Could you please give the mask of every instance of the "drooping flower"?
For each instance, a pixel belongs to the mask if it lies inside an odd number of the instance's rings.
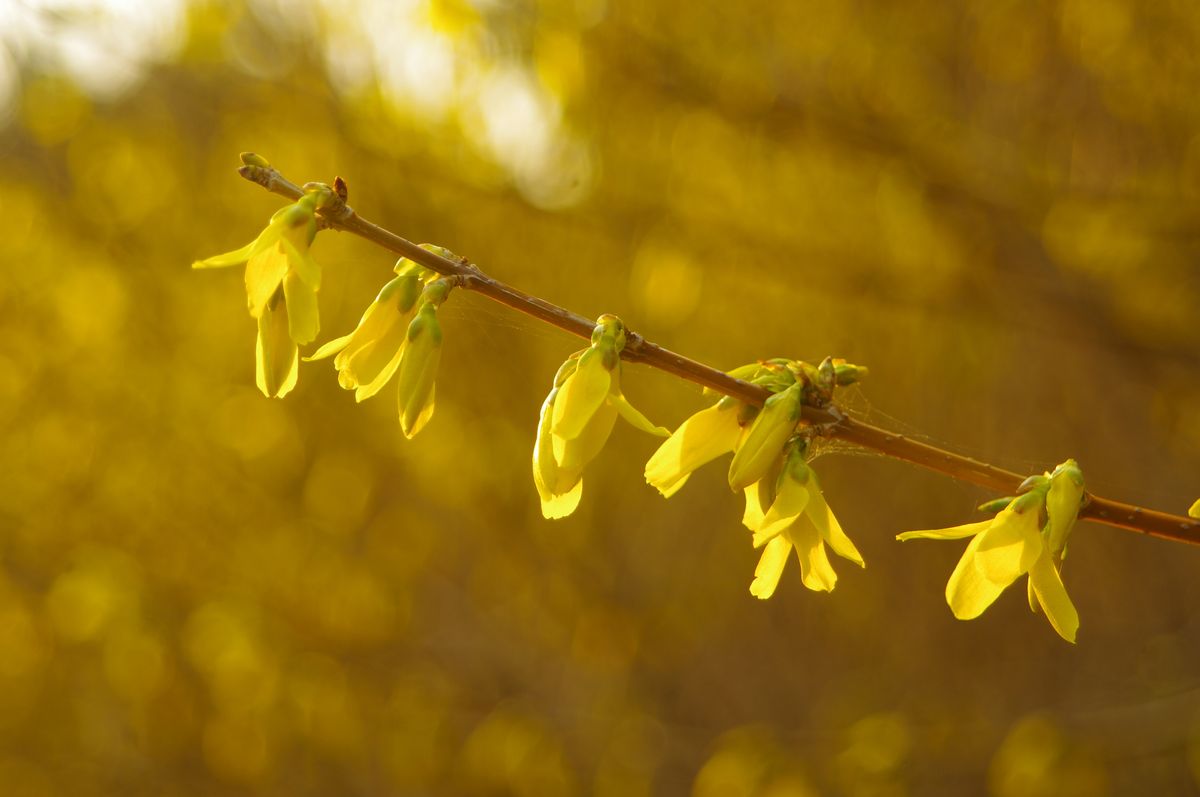
[[[826,504],[814,472],[805,461],[810,430],[801,419],[805,404],[823,406],[831,400],[834,387],[858,381],[867,369],[828,358],[819,366],[783,359],[766,360],[733,369],[729,374],[772,391],[761,410],[727,396],[686,420],[646,463],[646,480],[668,498],[680,489],[696,468],[724,454],[734,452],[728,478],[731,488],[744,492],[746,504],[742,523],[754,533],[754,547],[764,547],[751,588],[752,594],[765,599],[773,595],[790,552],[794,549],[801,564],[802,581],[809,589],[829,591],[837,580],[824,549],[827,542],[838,554],[862,566],[864,561]]]
[[[240,249],[192,263],[193,268],[218,268],[245,264],[245,282],[249,312],[258,322],[258,340],[256,348],[256,384],[267,397],[283,397],[296,385],[298,366],[298,346],[313,341],[320,330],[317,296],[321,280],[321,268],[308,252],[317,232],[316,211],[335,197],[328,186],[315,186],[296,202],[277,211],[261,234],[253,241]]]
[[[825,550],[826,543],[840,556],[864,568],[863,557],[843,530],[824,498],[815,473],[805,460],[806,447],[802,438],[794,442],[778,475],[771,473],[746,489],[747,509],[742,521],[754,532],[753,545],[764,548],[749,591],[760,599],[770,598],[775,591],[790,552],[795,551],[800,564],[802,581],[808,589],[816,591],[833,591],[837,578]],[[773,489],[767,489],[769,480],[775,484]]]
[[[361,401],[373,396],[398,373],[397,405],[401,429],[410,440],[423,428],[433,414],[436,376],[440,360],[442,336],[437,310],[447,297],[453,285],[452,280],[436,278],[436,274],[402,258],[396,265],[397,276],[383,287],[351,333],[327,342],[308,360],[322,359],[333,355],[341,387],[355,391],[356,400]]]
[[[906,532],[897,536],[899,540],[920,538],[937,539],[972,538],[946,586],[946,600],[957,619],[973,619],[983,613],[1007,587],[1023,575],[1029,575],[1028,595],[1031,608],[1036,612],[1040,607],[1057,633],[1070,642],[1075,641],[1079,623],[1078,614],[1061,581],[1061,569],[1070,533],[1074,526],[1084,494],[1083,475],[1074,460],[1067,460],[1050,473],[1027,480],[1028,491],[1008,501],[992,519],[945,529]]]
[[[551,390],[541,408],[532,461],[534,482],[539,494],[543,515],[552,519],[564,517],[575,511],[582,494],[582,475],[585,467],[602,449],[619,415],[632,425],[651,434],[666,437],[670,435],[669,430],[655,425],[629,403],[622,393],[620,384],[621,370],[620,353],[625,344],[625,326],[616,316],[604,315],[598,319],[589,348],[573,354],[558,371]]]

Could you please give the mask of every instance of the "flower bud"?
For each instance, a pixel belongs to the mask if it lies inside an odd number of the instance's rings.
[[[732,490],[742,490],[759,480],[781,454],[784,446],[793,433],[800,418],[801,410],[802,386],[797,382],[782,392],[768,398],[762,410],[754,420],[744,440],[735,454],[729,470],[728,480]]]

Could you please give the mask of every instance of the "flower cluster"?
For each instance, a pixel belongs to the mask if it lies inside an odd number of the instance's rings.
[[[398,373],[397,403],[401,429],[408,439],[416,435],[430,419],[434,411],[435,381],[441,354],[442,332],[436,313],[454,285],[454,278],[443,278],[403,257],[395,266],[396,277],[385,284],[351,333],[325,343],[306,362],[333,356],[341,387],[355,391],[358,402],[375,394]],[[249,314],[258,321],[256,383],[267,397],[283,397],[296,387],[300,346],[315,341],[319,331],[318,295],[322,270],[309,252],[317,232],[317,211],[340,199],[331,187],[312,183],[300,199],[276,212],[258,238],[240,249],[193,263],[193,268],[213,268],[244,265]],[[441,247],[425,244],[421,247],[447,258],[455,256]],[[266,166],[256,160],[251,165]]]
[[[655,435],[667,437],[670,430],[655,425],[628,402],[621,390],[621,355],[626,339],[624,324],[615,316],[606,314],[599,318],[593,332],[590,347],[571,355],[556,374],[552,388],[542,405],[532,459],[534,482],[540,498],[543,516],[554,520],[570,515],[578,505],[582,494],[582,476],[584,468],[602,449],[610,434],[618,415],[637,428]]]
[[[259,325],[256,352],[256,384],[267,397],[283,397],[295,387],[298,374],[298,346],[314,341],[319,331],[317,294],[321,280],[321,268],[308,252],[317,232],[316,211],[334,200],[335,195],[327,185],[314,184],[298,201],[277,211],[261,234],[252,242],[236,250],[192,263],[193,268],[202,269],[245,265],[245,282],[249,312]]]
[[[308,360],[319,360],[333,355],[340,386],[355,391],[356,402],[374,395],[397,374],[397,403],[401,430],[410,439],[420,432],[432,416],[435,403],[435,381],[441,354],[442,332],[436,312],[453,287],[453,282],[406,259],[400,259],[395,268],[397,276],[385,285],[365,312],[354,330],[321,346]],[[444,256],[450,254],[440,247],[421,245]]]
[[[1066,555],[1068,539],[1073,528],[1084,496],[1084,483],[1082,473],[1075,461],[1068,459],[1052,472],[1027,479],[1019,496],[985,504],[982,509],[999,510],[991,520],[942,529],[904,532],[897,539],[949,539],[972,538],[946,586],[946,599],[955,617],[965,620],[976,618],[994,602],[1005,589],[1023,575],[1029,575],[1027,592],[1031,609],[1037,613],[1039,606],[1056,632],[1071,643],[1075,641],[1080,619],[1061,581],[1061,568]]]
[[[827,505],[815,473],[808,464],[813,428],[802,420],[802,407],[827,405],[836,386],[852,384],[866,374],[866,369],[828,358],[820,366],[782,359],[768,360],[735,369],[730,374],[766,388],[773,393],[760,410],[728,397],[688,418],[646,463],[646,480],[668,498],[680,489],[696,468],[726,453],[734,453],[727,476],[731,489],[744,492],[746,503],[743,524],[753,532],[753,546],[764,549],[749,591],[764,600],[774,593],[790,551],[797,552],[803,584],[811,590],[831,591],[837,580],[824,548],[827,543],[835,553],[863,567],[863,559]]]

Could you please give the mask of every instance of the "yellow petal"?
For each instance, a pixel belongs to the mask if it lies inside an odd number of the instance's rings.
[[[1038,600],[1035,591],[1032,577],[1027,580],[1027,598],[1030,608],[1033,613],[1037,614],[1039,610]]]
[[[1188,510],[1189,517],[1196,518],[1200,518],[1200,499],[1197,499]]]
[[[277,237],[271,244],[263,248],[247,260],[245,273],[248,307],[252,316],[256,318],[260,317],[266,304],[271,298],[282,282],[288,271],[288,261]]]
[[[730,466],[728,480],[732,490],[741,490],[762,478],[781,456],[784,445],[791,436],[799,420],[802,394],[798,383],[784,391],[770,397],[752,424],[745,438],[736,452]]]
[[[791,541],[794,546],[801,565],[802,581],[807,588],[814,591],[832,591],[838,579],[828,558],[820,533],[804,514],[792,526],[788,527],[784,533]]]
[[[1038,511],[1034,506],[1019,513],[1010,508],[1001,511],[988,529],[977,536],[978,544],[975,564],[982,575],[1002,587],[1006,587],[1031,568],[1046,547],[1038,526]]]
[[[559,469],[554,457],[551,428],[551,420],[554,402],[557,395],[557,387],[550,391],[541,408],[532,458],[533,478],[543,505],[543,514],[545,514],[547,504],[556,497],[555,490],[559,481]]]
[[[975,564],[976,554],[983,534],[974,536],[948,581],[945,593],[947,602],[956,618],[966,620],[978,617],[1003,591],[1004,587],[984,577]]]
[[[541,508],[543,516],[547,519],[560,519],[568,516],[574,512],[580,502],[582,493],[583,478],[579,478],[568,492],[560,495],[542,496],[541,501]]]
[[[993,524],[993,519],[971,523],[953,527],[941,529],[910,531],[899,534],[896,539],[902,541],[921,538],[928,539],[957,539],[975,535],[984,531]]]
[[[765,512],[761,498],[761,488],[762,482],[760,481],[744,489],[745,501],[745,508],[742,520],[743,526],[755,532],[765,516]]]
[[[307,362],[322,360],[340,352],[351,340],[353,333],[341,337],[330,340],[318,348],[313,354],[302,359]]]
[[[611,403],[606,401],[590,418],[588,422],[574,439],[564,439],[552,430],[552,443],[554,456],[560,468],[569,469],[581,469],[591,462],[601,451],[612,431],[617,415],[617,408]],[[555,404],[562,399],[561,390]]]
[[[283,251],[288,260],[289,270],[297,276],[314,291],[319,290],[321,282],[321,270],[319,264],[312,258],[307,245],[295,242],[289,235],[285,234],[282,238],[280,244]]]
[[[290,271],[283,280],[283,286],[289,321],[289,335],[296,344],[306,344],[315,339],[319,332],[319,312],[316,292]]]
[[[608,399],[616,408],[620,416],[637,429],[659,437],[669,437],[671,433],[669,429],[654,424],[638,410],[630,404],[620,391],[610,392]]]
[[[777,536],[768,543],[764,549],[755,570],[755,576],[750,587],[751,594],[760,599],[769,599],[776,589],[792,547],[791,543],[785,536]]]
[[[804,511],[810,500],[810,492],[808,483],[803,484],[786,475],[782,479],[774,500],[768,510],[755,530],[753,541],[754,547],[761,547],[793,523]]]
[[[811,471],[809,489],[811,498],[805,510],[807,516],[836,554],[855,563],[861,567],[865,567],[865,562],[854,544],[846,534],[825,500],[815,473]]]
[[[298,348],[289,335],[287,306],[280,291],[274,300],[268,302],[258,320],[258,334],[256,346],[256,384],[267,397],[283,397],[295,387],[298,375]]]
[[[346,381],[357,388],[356,398],[361,401],[375,394],[389,381],[399,366],[404,348],[408,339],[409,315],[401,314],[390,308],[380,308],[364,326],[361,334],[356,330],[354,337],[335,363],[346,376]],[[377,335],[373,339],[367,335]]]
[[[261,246],[260,238],[236,250],[193,262],[191,267],[195,269],[220,268],[244,264],[255,252]]]
[[[645,468],[645,479],[666,497],[673,495],[683,484],[692,471],[715,458],[733,451],[741,432],[737,419],[736,405],[722,407],[718,404],[698,412],[685,420],[651,457]]]
[[[569,440],[579,436],[594,414],[607,402],[613,374],[604,366],[604,351],[593,346],[581,356],[574,372],[564,382],[555,403],[552,430],[556,436]]]
[[[1055,630],[1061,637],[1070,642],[1075,643],[1079,622],[1078,614],[1066,591],[1058,571],[1053,564],[1051,554],[1047,549],[1039,558],[1030,571],[1030,583],[1048,619]]]

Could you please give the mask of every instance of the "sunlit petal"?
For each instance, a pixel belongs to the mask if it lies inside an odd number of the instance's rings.
[[[1067,593],[1058,571],[1053,564],[1051,553],[1047,549],[1038,559],[1030,571],[1030,584],[1049,621],[1057,633],[1068,641],[1075,643],[1079,622],[1079,618],[1076,610]]]
[[[776,589],[793,545],[785,536],[777,536],[766,545],[760,557],[750,589],[751,594],[760,599],[767,599],[771,597]]]

